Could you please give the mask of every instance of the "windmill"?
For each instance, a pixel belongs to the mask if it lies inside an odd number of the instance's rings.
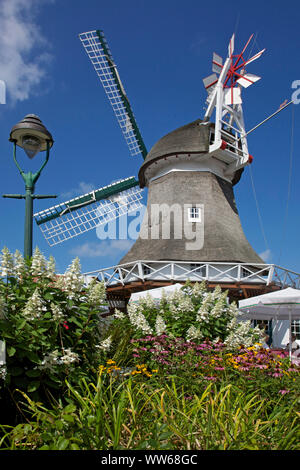
[[[224,61],[217,53],[213,54],[212,75],[202,80],[207,91],[206,110],[204,117],[171,132],[159,140],[148,154],[116,66],[102,31],[96,30],[80,34],[79,38],[107,95],[132,156],[140,155],[144,159],[137,177],[129,177],[35,214],[36,220],[50,246],[58,244],[141,207],[142,190],[148,188],[147,212],[142,223],[139,237],[117,266],[90,273],[105,281],[111,299],[128,299],[132,292],[177,282],[206,280],[212,287],[218,283],[228,287],[238,297],[244,295],[247,289],[255,295],[266,287],[269,269],[249,244],[242,229],[234,198],[233,187],[240,179],[245,166],[251,163],[253,156],[249,155],[242,106],[242,90],[261,78],[247,72],[246,67],[261,56],[264,50],[246,60],[244,56],[253,34],[239,55],[234,53],[234,34],[229,43],[227,57]],[[165,220],[169,221],[169,232],[163,234]]]

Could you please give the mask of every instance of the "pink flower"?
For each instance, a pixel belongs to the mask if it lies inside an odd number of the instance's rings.
[[[279,390],[279,394],[280,392],[283,396],[284,395],[290,392],[289,390]]]

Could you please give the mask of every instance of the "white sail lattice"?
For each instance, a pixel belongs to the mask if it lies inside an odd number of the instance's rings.
[[[143,190],[138,187],[134,187],[113,196],[109,199],[99,200],[87,205],[76,208],[69,211],[67,202],[52,207],[34,214],[34,217],[49,245],[54,246],[96,228],[97,226],[105,224],[123,215],[137,210],[142,207],[142,194]],[[54,218],[53,216],[58,211],[62,214]]]
[[[80,39],[98,76],[112,107],[132,156],[143,153],[143,143],[141,137],[137,135],[139,132],[124,89],[122,84],[115,64],[103,34],[97,30],[79,34]]]

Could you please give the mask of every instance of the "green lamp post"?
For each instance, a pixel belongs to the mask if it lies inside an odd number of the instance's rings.
[[[43,124],[39,117],[33,114],[29,114],[25,116],[26,117],[13,127],[11,131],[9,140],[13,143],[13,159],[25,183],[25,195],[15,194],[6,194],[2,196],[8,198],[25,199],[25,218],[24,241],[24,258],[32,258],[32,243],[33,221],[33,199],[40,199],[58,197],[55,195],[35,195],[34,192],[36,183],[43,169],[49,160],[50,150],[53,144],[53,139],[50,133]],[[30,171],[26,173],[22,170],[16,158],[16,146],[22,147],[30,159],[34,158],[37,153],[45,150],[46,154],[45,160],[38,171],[35,174]]]

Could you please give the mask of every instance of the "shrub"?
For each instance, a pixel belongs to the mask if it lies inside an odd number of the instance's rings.
[[[56,276],[54,258],[47,261],[37,248],[32,259],[26,263],[18,251],[14,256],[5,249],[2,250],[1,273],[3,278],[0,282],[0,339],[6,343],[6,367],[2,371],[2,380],[0,384],[3,410],[15,400],[14,391],[17,387],[36,400],[49,400],[51,396],[63,393],[67,376],[70,381],[92,374],[98,365],[99,345],[103,332],[103,323],[99,317],[104,302],[105,290],[103,283],[92,282],[87,289],[84,286],[78,258],[73,261],[63,276]]]
[[[160,336],[164,334],[171,338],[181,338],[186,341],[200,342],[204,340],[214,341],[215,343],[222,342],[229,348],[235,349],[242,345],[251,346],[262,339],[262,332],[258,327],[252,328],[250,321],[239,323],[238,318],[239,313],[235,303],[228,303],[227,299],[228,291],[222,292],[218,285],[211,293],[205,288],[205,282],[192,286],[188,281],[184,287],[167,296],[163,293],[162,299],[156,301],[149,294],[142,298],[136,303],[130,303],[127,308],[128,316],[116,310],[115,319],[110,330],[110,350],[111,354],[119,349],[119,338],[120,332],[131,331],[131,339],[136,339],[147,336]],[[124,348],[124,352],[128,361],[131,350]]]

